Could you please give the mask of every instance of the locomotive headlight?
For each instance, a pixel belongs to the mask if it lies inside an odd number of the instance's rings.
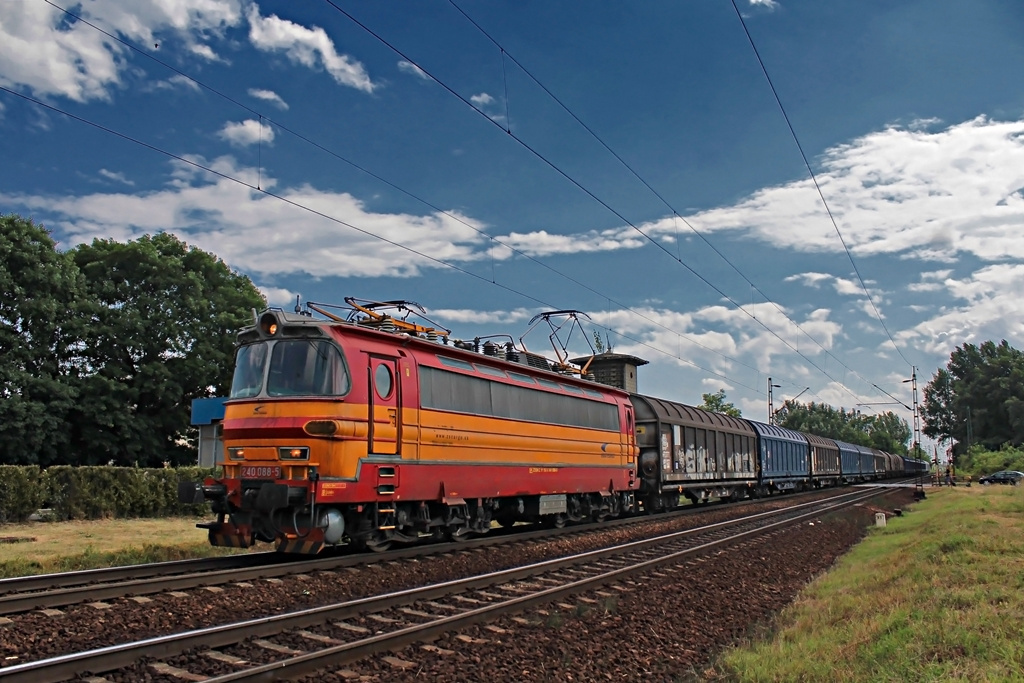
[[[267,312],[262,315],[259,322],[259,328],[266,336],[274,336],[277,332],[279,328],[277,317],[272,312]]]
[[[228,448],[228,454],[230,459],[235,460],[243,460],[245,455],[245,448]]]
[[[309,451],[308,447],[278,447],[279,458],[283,460],[309,460]]]

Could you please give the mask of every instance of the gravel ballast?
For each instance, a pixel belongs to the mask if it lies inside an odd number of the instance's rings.
[[[463,668],[472,673],[475,657],[488,664],[511,643],[547,644],[544,650],[509,654],[509,672],[520,663],[554,680],[593,680],[610,672],[615,677],[661,671],[658,662],[685,663],[708,651],[708,644],[736,637],[786,604],[807,579],[827,567],[863,534],[874,513],[862,511],[829,516],[824,524],[783,532],[822,534],[795,542],[774,540],[762,550],[740,549],[720,554],[666,580],[646,576],[642,586],[621,585],[613,598],[596,596],[600,608],[584,605],[573,611],[553,610],[549,615],[528,615],[536,625],[527,628],[528,634],[510,635],[527,627],[512,621],[495,625],[507,635],[482,627],[463,634],[470,642],[450,637],[436,643],[442,655],[415,647],[408,650],[422,655],[414,668],[381,659],[364,662],[360,670],[335,676],[335,680],[399,680],[429,671],[428,679],[461,681]],[[363,596],[443,581],[555,557],[749,514],[753,510],[713,507],[692,516],[549,540],[496,547],[467,551],[454,551],[415,560],[406,560],[240,585],[153,596],[150,601],[127,599],[113,601],[106,607],[79,604],[54,617],[37,613],[15,615],[11,624],[0,627],[3,658],[8,665],[137,639],[295,610]],[[644,636],[646,627],[652,638],[677,637],[684,645],[655,657]],[[907,504],[900,492],[883,503],[887,509]],[[605,639],[621,648],[604,660]],[[534,680],[520,671],[506,680]],[[773,507],[792,503],[780,498],[769,503]],[[397,661],[413,661],[396,652]],[[863,518],[844,521],[849,514]]]
[[[521,615],[530,625],[508,618],[444,637],[425,648],[420,644],[305,679],[311,681],[490,681],[682,681],[714,679],[713,657],[725,647],[766,626],[816,576],[825,571],[863,537],[879,507],[863,505],[817,519],[676,566],[673,571],[661,570],[569,600],[571,608],[550,606]],[[884,509],[909,504],[910,493],[887,498]]]

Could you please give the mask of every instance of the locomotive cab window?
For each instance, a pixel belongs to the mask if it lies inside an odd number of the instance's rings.
[[[328,341],[298,340],[282,340],[276,342],[271,353],[266,393],[271,396],[337,396],[347,393],[350,385],[348,374],[340,350]]]
[[[236,354],[235,368],[229,398],[249,398],[257,395],[262,391],[264,376],[264,371],[267,355],[267,342],[261,342],[240,347]]]

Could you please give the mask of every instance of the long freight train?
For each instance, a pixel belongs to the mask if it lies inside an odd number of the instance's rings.
[[[575,365],[551,362],[512,342],[449,342],[448,331],[409,321],[410,303],[389,301],[384,305],[347,299],[352,312],[344,318],[312,303],[294,314],[270,308],[239,334],[235,373],[223,424],[222,476],[197,485],[184,482],[179,492],[182,502],[210,501],[218,520],[205,524],[212,545],[246,547],[257,541],[272,542],[283,552],[316,553],[324,547],[347,543],[378,550],[428,537],[459,539],[500,525],[542,521],[554,524],[675,508],[683,496],[695,502],[715,497],[739,498],[896,476],[923,470],[922,462],[635,393],[635,358],[604,353]],[[603,384],[586,372],[591,364],[604,366]]]

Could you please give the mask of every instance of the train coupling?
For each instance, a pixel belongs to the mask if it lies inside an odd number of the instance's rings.
[[[227,495],[227,487],[223,484],[216,483],[211,484],[189,481],[179,481],[178,486],[178,499],[179,503],[192,505],[202,504],[209,501],[223,500]]]

